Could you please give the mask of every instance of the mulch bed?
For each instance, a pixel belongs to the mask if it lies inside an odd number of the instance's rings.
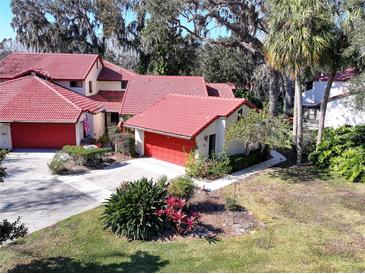
[[[204,238],[212,242],[224,237],[237,236],[250,233],[255,230],[264,228],[264,224],[259,222],[255,217],[253,213],[243,207],[236,211],[230,211],[225,208],[225,199],[223,195],[220,191],[210,192],[198,189],[189,203],[190,210],[199,213],[199,220],[193,231],[183,236],[178,235],[172,231],[167,231],[158,239],[164,241],[180,240],[184,238]]]

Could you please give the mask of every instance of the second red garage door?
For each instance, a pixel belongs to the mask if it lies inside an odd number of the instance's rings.
[[[145,132],[144,135],[144,154],[155,158],[169,162],[180,165],[185,165],[189,152],[195,147],[195,141],[172,137],[153,133]]]
[[[12,123],[11,128],[12,144],[14,148],[61,148],[65,145],[75,145],[76,141],[75,124],[63,124],[51,123],[53,124],[45,123]]]

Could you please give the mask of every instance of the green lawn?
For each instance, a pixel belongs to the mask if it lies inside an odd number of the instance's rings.
[[[365,185],[347,183],[339,179],[332,178],[324,173],[319,173],[307,167],[286,169],[277,168],[272,171],[256,176],[238,185],[236,191],[240,204],[253,212],[260,221],[266,224],[265,228],[245,236],[226,238],[212,244],[203,239],[191,240],[181,240],[173,242],[130,242],[103,231],[100,219],[101,207],[73,217],[54,226],[32,234],[8,247],[0,249],[0,271],[50,272],[221,272],[355,272],[365,272]],[[231,185],[223,190],[226,195],[231,195],[233,188]]]

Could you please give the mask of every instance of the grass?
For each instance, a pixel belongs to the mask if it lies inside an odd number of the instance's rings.
[[[365,272],[365,185],[357,184],[350,184],[309,167],[284,169],[278,168],[254,177],[240,184],[229,186],[221,191],[228,197],[232,197],[236,187],[236,198],[240,204],[254,213],[259,220],[265,224],[265,228],[258,230],[251,234],[238,237],[224,238],[213,244],[201,239],[188,239],[171,242],[129,242],[103,230],[100,219],[101,207],[70,218],[52,227],[31,234],[7,247],[0,249],[0,271],[29,272],[249,272]]]

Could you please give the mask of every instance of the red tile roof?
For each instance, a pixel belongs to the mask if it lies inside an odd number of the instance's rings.
[[[113,64],[105,60],[103,60],[103,68],[98,76],[98,80],[101,81],[118,81],[125,80],[130,81],[133,76],[137,75],[137,74],[129,70],[123,68],[119,66]]]
[[[99,91],[98,94],[88,97],[89,98],[93,100],[97,101],[103,105],[104,109],[108,112],[119,112],[121,105],[125,92],[123,91]]]
[[[95,54],[74,54],[52,53],[32,54],[34,53],[12,53],[0,61],[0,79],[12,79],[31,71],[39,71],[44,75],[48,75],[50,78],[58,80],[80,80],[85,79],[95,61],[99,56]]]
[[[147,109],[142,113],[134,116],[126,121],[123,125],[127,127],[141,128],[147,131],[154,131],[179,136],[183,138],[187,138],[192,139],[219,117],[227,117],[237,109],[244,104],[251,106],[248,101],[244,99],[228,98],[207,97],[180,95],[168,95],[157,103]]]
[[[221,97],[228,98],[235,98],[233,90],[235,89],[235,88],[234,84],[230,83],[207,83],[208,92],[209,96]]]
[[[203,77],[195,76],[163,76],[139,75],[132,78],[128,85],[121,109],[120,114],[130,114],[134,115],[143,111],[148,107],[154,104],[168,94],[178,94],[189,95],[208,96],[206,84]]]
[[[336,73],[334,81],[346,81],[351,79],[352,78],[357,75],[357,72],[355,68],[349,68],[343,71],[340,71]],[[320,76],[315,78],[316,81],[327,81],[328,79],[328,75],[322,75]]]
[[[62,123],[76,123],[82,112],[89,112],[94,113],[102,110],[101,104],[86,97],[54,84],[35,76],[26,76],[17,79],[4,82],[0,84],[0,121],[7,122],[19,121],[22,122],[39,122]]]

